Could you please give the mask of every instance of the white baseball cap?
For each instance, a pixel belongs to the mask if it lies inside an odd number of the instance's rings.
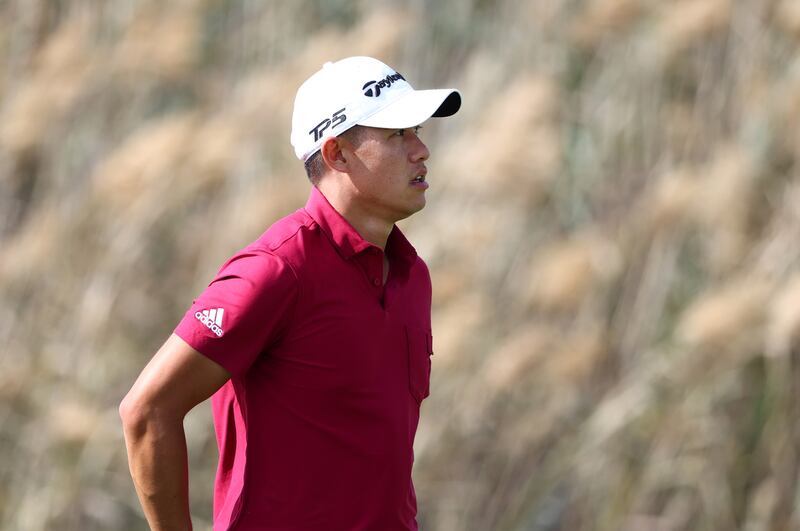
[[[432,117],[444,117],[452,115],[460,109],[461,97],[457,89],[414,90],[401,74],[385,64],[373,58],[358,56],[327,63],[300,86],[295,99],[292,123],[291,142],[298,158],[305,161],[319,150],[325,139],[338,135],[356,125],[383,128],[397,129],[413,127]]]

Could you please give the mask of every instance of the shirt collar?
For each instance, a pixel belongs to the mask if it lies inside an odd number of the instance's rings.
[[[397,226],[395,224],[387,240],[387,245],[386,247],[389,258],[411,263],[415,261],[417,256],[417,252]]]
[[[349,259],[354,255],[375,246],[363,238],[349,222],[336,210],[316,187],[312,186],[311,192],[305,208],[306,212],[313,218],[325,233],[340,255],[345,259]],[[416,260],[417,252],[395,224],[387,240],[386,252],[390,258],[405,261]]]

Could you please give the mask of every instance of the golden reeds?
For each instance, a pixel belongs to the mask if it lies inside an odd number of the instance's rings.
[[[728,0],[593,0],[589,2],[494,2],[490,17],[483,3],[408,6],[404,11],[303,1],[289,4],[191,1],[176,3],[39,4],[12,0],[0,9],[0,183],[0,529],[133,529],[144,527],[128,474],[115,408],[134,377],[227,256],[256,237],[270,222],[302,205],[309,186],[287,140],[296,85],[325,61],[356,54],[377,55],[412,78],[462,89],[465,105],[454,118],[426,125],[431,186],[427,208],[402,226],[430,267],[434,286],[432,394],[423,405],[414,472],[422,528],[441,531],[535,529],[599,530],[798,529],[798,347],[800,340],[800,236],[798,152],[800,12],[793,1],[741,3]],[[195,528],[211,528],[211,486],[217,456],[206,408],[188,421]]]

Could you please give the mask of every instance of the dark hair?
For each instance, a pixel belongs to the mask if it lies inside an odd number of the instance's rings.
[[[310,182],[316,186],[321,178],[325,173],[327,169],[323,158],[321,154],[321,150],[318,150],[304,162],[305,171]],[[356,125],[337,136],[345,137],[350,141],[356,143],[360,140],[363,127]]]
[[[325,165],[320,149],[304,162],[305,171],[310,182],[316,186],[325,171]]]

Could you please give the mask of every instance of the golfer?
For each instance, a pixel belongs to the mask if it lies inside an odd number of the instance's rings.
[[[299,87],[294,104],[291,142],[313,185],[306,206],[273,224],[262,236],[228,260],[142,372],[120,406],[131,473],[146,518],[153,530],[190,529],[187,454],[183,420],[189,410],[211,396],[219,454],[213,506],[214,530],[416,530],[416,497],[411,479],[414,440],[422,401],[428,396],[431,361],[431,283],[427,267],[395,223],[421,210],[426,202],[428,149],[418,136],[418,126],[428,118],[454,115],[462,104],[458,90],[414,90],[401,74],[374,58],[352,57],[326,64]]]

